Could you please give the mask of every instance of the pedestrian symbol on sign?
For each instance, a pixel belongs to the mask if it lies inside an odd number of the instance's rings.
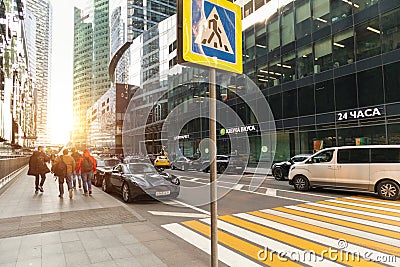
[[[214,7],[203,26],[202,32],[196,37],[195,43],[199,44],[228,53],[233,54],[233,51],[227,35],[216,8]]]

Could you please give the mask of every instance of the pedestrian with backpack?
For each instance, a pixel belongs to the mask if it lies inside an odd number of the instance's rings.
[[[94,174],[95,174],[96,170],[96,161],[93,156],[90,155],[89,151],[85,148],[82,159],[81,157],[77,163],[77,167],[76,171],[81,173],[82,181],[83,185],[84,193],[85,196],[93,194],[92,193],[92,186],[91,182]]]
[[[30,158],[29,163],[28,175],[36,176],[35,177],[35,194],[37,194],[39,190],[42,192],[44,192],[43,186],[46,179],[46,174],[50,172],[50,170],[45,162],[49,162],[50,160],[43,151],[43,146],[39,146],[37,152],[36,150]],[[39,184],[39,175],[41,179]]]
[[[81,187],[81,180],[82,182],[81,174],[74,169],[73,176],[73,188],[76,189],[76,182],[78,179],[78,183],[80,189]],[[82,156],[79,152],[77,152],[76,148],[72,148],[71,151],[72,153],[71,155],[74,159],[76,164],[79,160]]]
[[[59,182],[59,197],[63,199],[64,191],[64,180],[66,180],[67,185],[69,193],[69,197],[71,200],[73,196],[72,193],[72,184],[73,172],[75,169],[76,164],[72,156],[68,155],[68,149],[64,149],[63,151],[63,155],[58,157],[55,162],[54,167],[52,170],[54,173],[56,177],[57,175]]]

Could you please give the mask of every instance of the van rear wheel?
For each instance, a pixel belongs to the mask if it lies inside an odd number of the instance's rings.
[[[310,184],[308,178],[303,175],[299,175],[295,177],[293,183],[295,190],[300,191],[308,191],[310,188]]]
[[[377,187],[377,192],[379,196],[383,199],[390,200],[398,200],[400,197],[400,189],[399,185],[395,182],[390,180],[386,180],[381,182],[380,182]]]

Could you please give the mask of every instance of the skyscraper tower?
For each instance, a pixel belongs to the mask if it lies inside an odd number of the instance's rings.
[[[72,139],[75,144],[78,145],[86,143],[86,111],[91,106],[94,101],[92,96],[93,88],[92,90],[93,80],[93,28],[92,23],[90,20],[90,14],[85,14],[83,10],[76,7],[74,9],[74,40],[73,63],[73,126]]]
[[[50,83],[51,53],[52,42],[51,38],[52,24],[52,8],[51,3],[47,0],[26,0],[27,8],[31,14],[32,13],[36,20],[35,58],[36,62],[35,71],[35,87],[37,91],[37,138],[36,142],[38,145],[47,144],[50,142],[49,136],[48,117],[48,103]]]

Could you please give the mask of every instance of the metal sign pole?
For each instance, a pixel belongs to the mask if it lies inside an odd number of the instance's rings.
[[[209,72],[210,78],[210,104],[209,111],[210,109],[209,123],[211,144],[210,147],[210,197],[211,223],[211,267],[218,267],[218,237],[217,214],[217,188],[216,184],[217,174],[216,151],[217,148],[216,143],[217,143],[216,136],[216,69],[211,67]]]

